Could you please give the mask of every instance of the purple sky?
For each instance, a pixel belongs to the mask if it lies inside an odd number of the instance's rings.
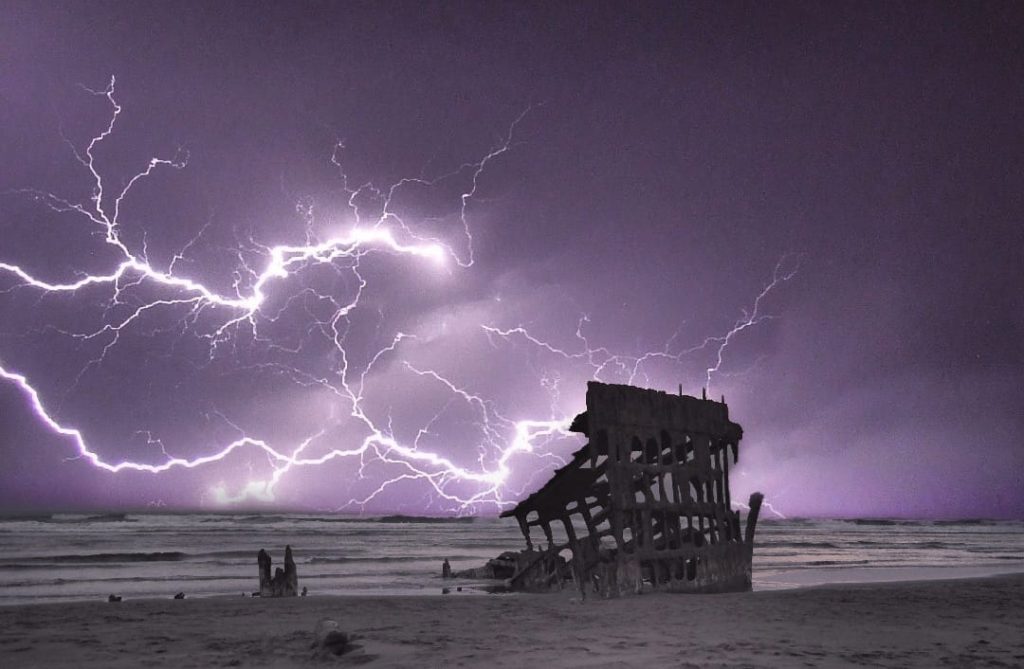
[[[1024,517],[1024,49],[1024,9],[1015,3],[741,4],[413,4],[51,3],[6,1],[0,36],[0,369],[25,376],[56,423],[78,429],[100,462],[152,464],[215,454],[244,434],[266,445],[244,445],[217,462],[153,473],[103,471],[40,421],[22,384],[0,379],[0,511],[119,507],[226,508],[215,490],[247,507],[489,513],[535,486],[580,442],[554,429],[582,407],[587,378],[635,384],[698,395],[711,367],[711,394],[724,395],[745,431],[734,498],[758,489],[785,515]],[[329,263],[299,262],[265,284],[265,296],[251,315],[131,269],[118,282],[54,293],[26,284],[25,277],[57,285],[114,272],[127,258],[228,300],[250,297],[276,246],[306,247],[351,235],[353,229],[391,235],[333,249],[351,252]],[[121,111],[113,132],[92,151],[109,219],[118,192],[155,157],[189,156],[183,170],[160,164],[123,199],[114,228],[123,250],[106,241],[85,151],[112,119],[104,90],[113,74]],[[760,300],[755,324],[679,356],[737,327],[773,276],[781,280]],[[303,440],[315,436],[300,457],[328,461],[280,469]],[[386,218],[374,192],[411,178],[393,191]],[[358,448],[376,431],[381,436],[362,457],[329,454]],[[83,206],[89,215],[69,211],[46,193]],[[528,453],[516,429],[533,429]]]

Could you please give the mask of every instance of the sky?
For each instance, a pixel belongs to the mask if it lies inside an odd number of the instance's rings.
[[[593,379],[724,398],[744,430],[732,497],[763,491],[772,510],[787,516],[1024,517],[1024,116],[1024,10],[1015,3],[788,3],[45,3],[2,0],[0,28],[0,485],[0,513],[109,509],[286,509],[493,515],[540,485],[582,441],[565,430]]]

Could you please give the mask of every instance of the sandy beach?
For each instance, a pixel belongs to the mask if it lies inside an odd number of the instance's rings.
[[[174,667],[241,666],[279,667],[365,664],[386,667],[576,667],[661,666],[780,667],[850,666],[919,667],[1024,666],[1024,574],[981,579],[831,586],[793,590],[717,595],[653,595],[580,603],[572,589],[555,595],[452,595],[435,597],[316,597],[270,600],[230,598],[43,604],[0,608],[0,665],[7,667]],[[341,657],[317,657],[311,647],[317,622],[323,618],[335,619],[343,630],[357,636],[361,648]]]

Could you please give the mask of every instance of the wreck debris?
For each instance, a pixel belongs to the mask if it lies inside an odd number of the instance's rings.
[[[296,566],[292,556],[290,545],[285,548],[284,569],[278,566],[272,579],[271,576],[271,556],[262,548],[257,555],[260,589],[258,594],[262,597],[285,597],[298,596],[298,583]]]
[[[570,554],[571,575],[584,598],[589,588],[606,597],[651,589],[684,592],[744,591],[750,589],[754,531],[763,495],[752,494],[745,536],[741,531],[739,513],[732,510],[729,487],[729,453],[735,464],[743,428],[730,420],[726,403],[628,386],[588,383],[586,411],[575,418],[570,429],[588,436],[590,442],[574,454],[570,462],[555,472],[550,481],[501,517],[516,517],[528,548],[519,554],[509,585],[515,590],[544,591],[563,587],[564,554]],[[537,526],[543,531],[547,548],[536,548],[530,533]],[[564,544],[556,544],[552,529],[559,522],[568,538]]]
[[[490,580],[511,578],[519,568],[519,553],[511,552],[504,552],[496,558],[491,559],[482,566],[453,572],[451,576],[455,578],[484,579]]]

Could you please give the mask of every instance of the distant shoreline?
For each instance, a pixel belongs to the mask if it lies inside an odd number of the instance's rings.
[[[335,519],[341,522],[471,522],[475,520],[498,520],[499,512],[462,516],[454,515],[435,516],[429,515],[394,513],[368,513],[307,510],[281,510],[230,508],[206,509],[161,509],[79,510],[55,510],[0,513],[0,522],[15,521],[51,520],[58,516],[91,521],[115,520],[129,516],[184,516],[259,517],[315,517],[321,519]],[[1023,517],[955,517],[939,516],[933,517],[835,516],[790,516],[783,518],[767,514],[758,522],[812,522],[831,521],[867,525],[890,525],[931,523],[940,525],[949,524],[977,524],[1011,522],[1024,522]]]
[[[311,647],[316,621],[330,617],[361,646],[350,657],[351,662],[376,661],[373,666],[485,666],[494,669],[528,666],[774,666],[855,664],[888,667],[1019,665],[1024,661],[1024,574],[983,578],[812,587],[793,590],[715,595],[674,595],[662,593],[580,603],[573,589],[549,595],[421,598],[330,596],[268,600],[222,597],[202,599],[34,604],[0,608],[0,661],[9,666],[96,667],[321,666]]]
[[[278,566],[286,544],[292,547],[301,585],[314,595],[439,596],[442,590],[441,565],[447,559],[455,572],[476,568],[504,552],[520,550],[526,543],[515,521],[476,518],[456,519],[398,515],[369,518],[285,514],[77,515],[42,516],[30,521],[0,521],[0,607],[51,601],[105,601],[111,593],[128,600],[168,597],[183,591],[187,597],[236,596],[256,590],[256,552],[265,548]],[[848,521],[778,520],[760,524],[753,559],[754,590],[784,589],[829,583],[895,581],[1024,572],[1024,523],[1013,521],[954,523],[943,521],[916,522],[890,519]],[[554,540],[562,541],[562,528],[554,527]]]
[[[1000,569],[996,567],[962,565],[947,567],[914,567],[892,568],[880,567],[834,568],[829,575],[837,580],[815,580],[806,576],[808,570],[793,570],[790,574],[797,577],[782,584],[757,587],[749,594],[759,594],[825,588],[853,588],[983,580],[990,579],[1024,577],[1024,565]],[[312,593],[312,597],[318,599],[349,599],[362,600],[380,598],[394,598],[431,599],[450,596],[463,597],[523,595],[523,593],[487,592],[490,583],[463,579],[444,581],[438,580],[436,589],[414,594],[385,592],[380,594],[354,593]],[[30,601],[0,601],[0,609],[41,606],[86,605],[103,602],[102,598],[82,599],[53,597]],[[169,590],[166,596],[125,597],[122,602],[158,602],[171,599],[174,593]],[[194,596],[190,600],[230,600],[252,598],[240,595],[214,594]],[[850,578],[850,573],[877,571],[876,578]],[[564,592],[574,596],[575,586],[570,582],[565,584]],[[562,596],[555,592],[552,596]],[[895,578],[897,571],[902,573]]]

